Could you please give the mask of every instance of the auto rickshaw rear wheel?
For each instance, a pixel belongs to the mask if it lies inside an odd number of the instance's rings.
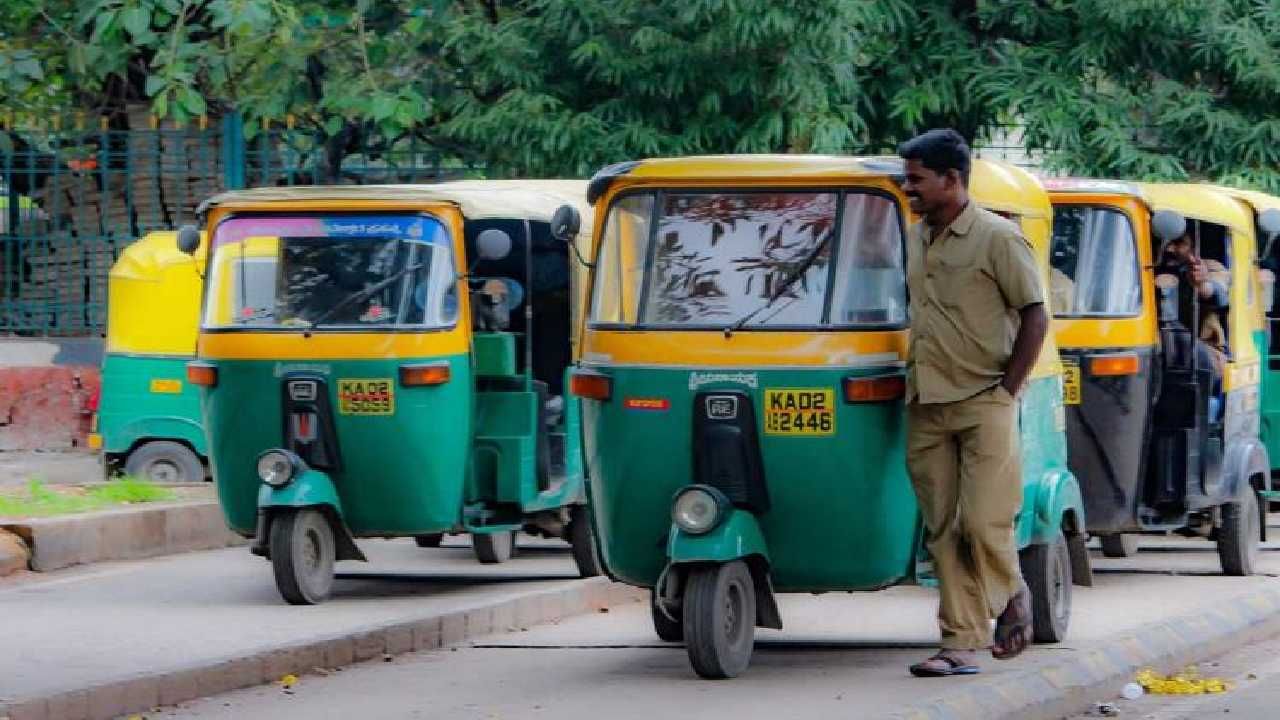
[[[689,571],[683,602],[683,624],[687,653],[694,670],[699,676],[709,679],[733,678],[739,675],[748,667],[754,644],[756,601],[753,579],[745,562],[739,560],[727,563],[697,566]]]
[[[658,606],[656,592],[650,591],[650,603],[651,615],[656,635],[664,642],[677,643],[684,641],[684,629],[682,619],[682,612],[678,610],[670,615]]]
[[[1225,504],[1220,507],[1221,521],[1217,536],[1217,546],[1223,573],[1230,576],[1248,576],[1254,573],[1259,552],[1260,532],[1260,506],[1256,492],[1250,487],[1246,487],[1242,493],[1239,501]]]
[[[185,445],[172,441],[151,441],[143,444],[132,451],[125,461],[125,474],[156,483],[179,483],[204,482],[206,475],[204,465],[194,451]]]
[[[473,548],[477,558],[482,564],[496,564],[505,562],[511,558],[514,550],[516,531],[475,534],[472,535]]]
[[[1135,555],[1138,550],[1138,535],[1129,533],[1113,533],[1100,536],[1102,552],[1106,558],[1126,558]]]
[[[444,534],[442,533],[431,533],[429,534],[417,535],[414,539],[417,546],[421,548],[436,548],[440,547]]]
[[[320,511],[310,508],[281,512],[274,517],[270,529],[270,558],[277,587],[282,597],[290,604],[299,605],[319,604],[328,598],[334,581],[335,539],[329,521]]]
[[[567,528],[567,538],[570,544],[573,557],[580,575],[585,578],[599,576],[601,573],[592,534],[590,521],[586,505],[574,505],[570,511],[570,521]]]
[[[1067,540],[1063,533],[1058,532],[1050,543],[1032,545],[1020,551],[1020,563],[1023,576],[1032,596],[1034,641],[1041,643],[1057,643],[1065,639],[1071,614],[1073,580],[1070,555]]]

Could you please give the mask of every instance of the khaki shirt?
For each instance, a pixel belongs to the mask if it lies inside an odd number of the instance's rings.
[[[1011,355],[1022,308],[1044,302],[1044,290],[1030,245],[1015,224],[970,202],[958,217],[931,243],[932,231],[923,221],[913,227],[909,237],[907,278],[910,295],[911,325],[906,398],[925,404],[953,402],[973,397],[1001,381]]]

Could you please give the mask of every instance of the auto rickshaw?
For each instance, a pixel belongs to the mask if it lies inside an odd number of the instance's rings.
[[[604,168],[590,182],[588,199],[597,209],[591,247],[592,295],[572,390],[581,399],[591,502],[603,570],[618,581],[650,589],[654,629],[663,641],[684,641],[694,671],[707,679],[737,676],[748,666],[756,627],[782,628],[775,592],[872,591],[921,579],[922,521],[905,469],[905,364],[908,342],[904,247],[909,210],[900,186],[905,167],[899,158],[788,156],[700,157],[629,162]],[[1066,462],[1059,366],[1050,340],[1021,401],[1024,503],[1015,525],[1024,573],[1033,592],[1037,640],[1058,641],[1068,629],[1072,579],[1087,583],[1083,504]],[[1047,195],[1032,176],[1012,166],[977,160],[969,189],[978,203],[1020,221],[1046,275],[1050,211]]]
[[[90,447],[103,451],[109,474],[123,473],[157,482],[203,482],[206,478],[206,447],[197,389],[186,382],[186,365],[195,355],[204,256],[202,244],[193,257],[176,250],[174,231],[152,232],[125,248],[109,273],[107,335],[97,407],[88,441]]]
[[[211,245],[197,360],[188,365],[188,379],[201,387],[213,474],[225,518],[232,530],[253,539],[252,552],[270,558],[280,594],[292,604],[319,603],[331,592],[334,561],[365,559],[356,538],[413,536],[424,546],[436,545],[443,533],[469,533],[480,562],[505,562],[517,531],[568,539],[581,574],[597,574],[585,503],[577,403],[563,403],[563,384],[571,357],[570,320],[577,279],[570,276],[569,247],[551,237],[550,222],[559,208],[581,202],[586,184],[580,181],[499,181],[400,186],[262,188],[218,195],[199,208]],[[187,227],[178,240],[194,247],[195,230]]]
[[[1055,332],[1066,369],[1067,430],[1070,464],[1083,489],[1089,533],[1100,536],[1104,555],[1123,558],[1136,551],[1137,532],[1158,531],[1204,536],[1216,542],[1224,574],[1251,575],[1265,528],[1259,494],[1270,492],[1268,451],[1259,438],[1260,357],[1254,336],[1259,299],[1255,284],[1255,224],[1253,215],[1229,195],[1208,186],[1065,179],[1046,181],[1055,207],[1052,292]],[[1201,309],[1202,299],[1188,288],[1181,303],[1178,276],[1157,267],[1169,244],[1186,236],[1225,296],[1226,306]]]
[[[1255,340],[1260,356],[1266,360],[1262,365],[1261,418],[1260,433],[1271,463],[1271,476],[1276,477],[1280,461],[1280,339],[1279,335],[1280,311],[1275,302],[1275,275],[1280,269],[1280,245],[1274,241],[1280,234],[1280,197],[1259,192],[1222,187],[1222,191],[1240,201],[1254,217],[1255,233],[1258,244],[1258,301],[1256,305],[1258,325],[1255,330]],[[1273,489],[1269,498],[1273,502],[1279,499]]]

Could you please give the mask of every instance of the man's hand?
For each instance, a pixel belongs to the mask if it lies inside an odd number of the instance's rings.
[[[1197,287],[1202,287],[1206,282],[1208,278],[1208,273],[1202,260],[1196,257],[1189,259],[1188,268],[1188,273],[1190,278]]]
[[[1019,310],[1020,324],[1014,343],[1013,351],[1001,384],[1012,397],[1016,397],[1039,356],[1050,322],[1046,308],[1041,302]]]

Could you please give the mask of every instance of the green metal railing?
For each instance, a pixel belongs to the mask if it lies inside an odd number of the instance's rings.
[[[107,273],[123,248],[149,231],[175,228],[193,219],[195,207],[204,199],[223,190],[264,185],[401,183],[430,182],[482,175],[482,168],[447,158],[424,142],[411,138],[384,140],[374,134],[326,142],[287,121],[247,129],[235,115],[180,127],[162,127],[144,117],[131,120],[132,129],[117,129],[107,120],[36,124],[0,119],[0,333],[42,336],[100,335],[105,330]]]

